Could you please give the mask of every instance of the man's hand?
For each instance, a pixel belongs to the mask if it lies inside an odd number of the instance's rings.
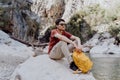
[[[74,49],[76,49],[76,51],[81,52],[82,50],[82,49],[78,47]]]
[[[77,51],[81,52],[82,50],[82,46],[80,46],[78,47],[76,43],[73,43],[74,48],[75,46],[76,51]]]

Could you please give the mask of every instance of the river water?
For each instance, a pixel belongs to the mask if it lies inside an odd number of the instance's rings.
[[[97,80],[120,80],[120,57],[95,57],[93,59],[92,57],[92,61],[94,62],[93,70],[92,68],[93,75],[96,79]]]

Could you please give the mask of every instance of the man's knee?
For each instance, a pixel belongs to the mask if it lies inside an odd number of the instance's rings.
[[[65,56],[61,56],[56,54],[57,55],[49,55],[49,59],[50,58],[54,60],[59,60],[63,58]]]
[[[67,42],[61,41],[60,42],[62,46],[64,45],[67,45]]]
[[[76,40],[73,41],[77,44],[78,44],[78,41]]]

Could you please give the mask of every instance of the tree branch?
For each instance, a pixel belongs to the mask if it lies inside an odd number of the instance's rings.
[[[20,42],[28,46],[39,47],[44,47],[48,45],[48,43],[35,44],[29,43],[22,40],[16,38],[12,36],[9,37]]]

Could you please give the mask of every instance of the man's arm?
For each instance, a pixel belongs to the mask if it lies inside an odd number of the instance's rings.
[[[78,41],[77,42],[77,47],[75,47],[76,49],[81,51],[82,49],[81,41],[80,38],[72,35],[70,38],[70,39]]]
[[[57,32],[54,36],[59,39],[66,42],[74,45],[74,42],[66,37],[67,36],[64,36],[58,33]]]
[[[78,42],[78,47],[81,47],[81,42],[80,38],[72,35],[70,38],[70,39],[75,40]]]
[[[75,50],[81,51],[82,49],[81,43],[79,38],[74,36],[71,36],[71,39],[79,41],[78,42],[79,46],[73,41],[64,36],[60,34],[56,33],[54,36],[57,38],[59,38],[61,40],[71,44],[77,49]]]

